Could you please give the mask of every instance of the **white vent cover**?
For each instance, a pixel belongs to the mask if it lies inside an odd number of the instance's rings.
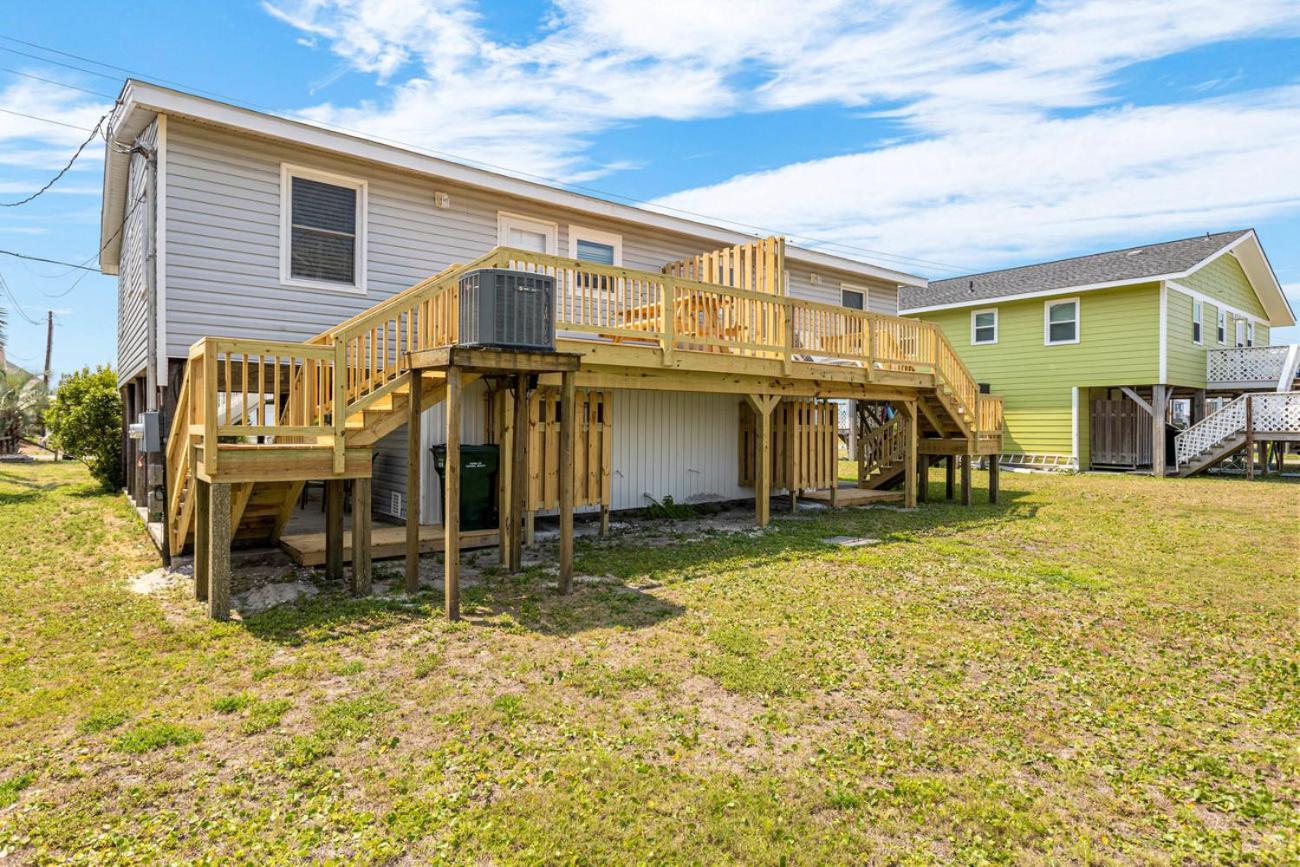
[[[391,495],[390,514],[396,517],[404,517],[403,509],[402,496],[400,492],[393,492]]]

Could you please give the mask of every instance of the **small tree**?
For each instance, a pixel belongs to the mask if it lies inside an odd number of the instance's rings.
[[[76,373],[63,377],[46,414],[52,444],[83,461],[105,489],[112,490],[122,487],[121,448],[122,405],[117,389],[116,375],[110,366],[102,366],[93,371],[88,367]]]
[[[43,382],[28,372],[16,367],[0,371],[0,453],[10,449],[16,449],[18,437],[35,438],[39,436],[41,420],[47,403]]]

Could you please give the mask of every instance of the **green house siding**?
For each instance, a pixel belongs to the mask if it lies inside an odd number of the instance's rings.
[[[941,327],[979,382],[988,383],[993,393],[1003,396],[1006,424],[1003,451],[1013,453],[1071,455],[1073,388],[1155,383],[1159,364],[1159,284],[1140,285],[1080,294],[1080,341],[1076,344],[1044,345],[1044,302],[1077,296],[1069,294],[918,314]],[[972,309],[998,309],[998,343],[991,345],[971,345]],[[1081,392],[1079,420],[1080,464],[1086,467],[1088,438],[1086,392]]]
[[[1225,254],[1191,275],[1176,282],[1210,298],[1224,302],[1230,307],[1266,320],[1268,316],[1237,259],[1230,254]]]
[[[1209,303],[1204,304],[1202,316],[1202,344],[1198,345],[1193,340],[1193,318],[1194,300],[1189,296],[1170,288],[1167,295],[1167,366],[1165,382],[1172,385],[1193,388],[1204,388],[1206,384],[1206,348],[1217,348],[1215,328],[1217,309]]]

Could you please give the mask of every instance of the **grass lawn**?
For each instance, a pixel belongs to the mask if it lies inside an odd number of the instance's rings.
[[[541,569],[466,589],[464,623],[445,624],[433,595],[352,600],[333,591],[238,622],[212,624],[179,589],[161,597],[131,594],[126,578],[156,565],[156,557],[122,498],[98,494],[77,465],[0,465],[0,861],[150,862],[201,858],[273,863],[291,860],[537,862],[987,863],[1300,861],[1300,484],[1271,481],[1003,474],[1003,503],[987,506],[980,472],[974,508],[944,504],[940,471],[932,477],[931,503],[914,512],[880,509],[776,517],[771,531],[579,544],[578,573],[606,577],[559,599]],[[839,534],[880,538],[876,546],[833,548],[821,540]]]

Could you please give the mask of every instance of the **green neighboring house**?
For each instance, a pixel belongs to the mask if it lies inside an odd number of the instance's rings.
[[[1241,407],[1233,400],[1247,391],[1294,392],[1298,348],[1270,346],[1270,329],[1294,324],[1296,320],[1254,230],[1247,229],[930,282],[928,288],[903,288],[899,311],[940,325],[980,384],[1004,399],[1006,425],[1002,461],[1014,465],[1071,469],[1152,467],[1157,474],[1165,473],[1162,449],[1152,450],[1154,438],[1166,439],[1168,422],[1196,424],[1222,406]],[[1180,472],[1205,468],[1225,456],[1216,454],[1230,446],[1239,451],[1242,430],[1229,431],[1222,418],[1196,428],[1197,450],[1180,455],[1174,466]],[[1178,443],[1184,453],[1192,443]]]

